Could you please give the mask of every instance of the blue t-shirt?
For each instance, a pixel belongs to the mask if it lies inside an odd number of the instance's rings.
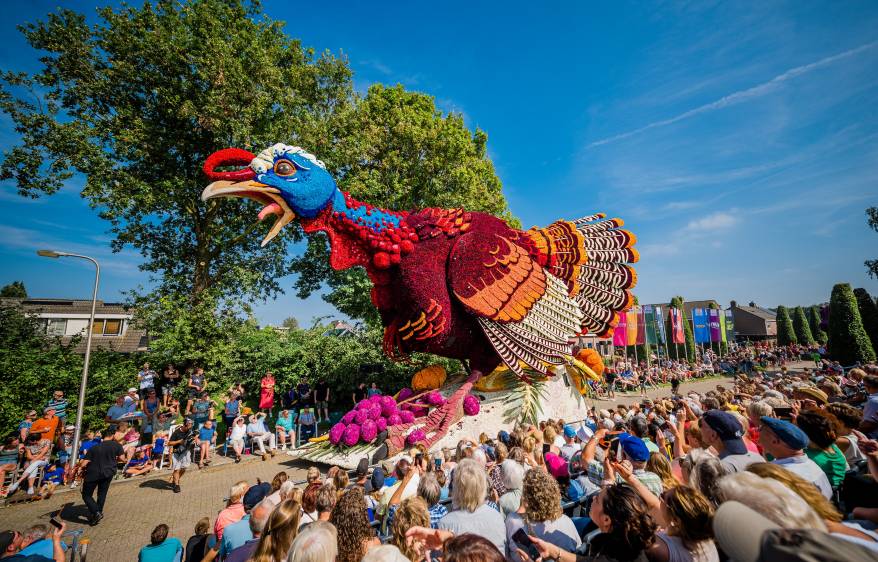
[[[158,545],[149,545],[142,548],[139,553],[138,562],[175,562],[178,552],[182,552],[183,548],[182,543],[176,538],[170,537]]]
[[[80,448],[80,457],[84,456],[84,453],[88,451],[92,447],[100,443],[101,439],[96,437],[90,440],[87,440],[81,443]]]
[[[64,469],[63,467],[58,467],[54,470],[50,471],[45,471],[43,481],[52,483],[59,484],[63,483]]]
[[[17,553],[17,556],[20,556],[26,559],[29,556],[42,556],[49,560],[54,560],[53,543],[51,539],[42,539],[31,544]],[[66,551],[68,547],[65,543],[61,542],[62,550]],[[15,560],[16,556],[10,559]]]
[[[199,431],[199,440],[204,441],[211,441],[214,436],[216,431],[215,427],[208,428],[202,427]]]
[[[286,417],[279,416],[276,422],[276,426],[280,427],[288,432],[292,431],[292,428],[294,423],[294,419],[292,415],[289,415]]]
[[[233,550],[241,546],[248,541],[254,539],[249,524],[250,515],[248,513],[240,520],[226,526],[223,530],[219,554],[219,558],[224,558]]]

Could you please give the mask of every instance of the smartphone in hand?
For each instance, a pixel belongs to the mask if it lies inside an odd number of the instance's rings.
[[[532,560],[537,560],[540,556],[535,544],[523,529],[519,529],[512,536],[513,541],[525,551]]]

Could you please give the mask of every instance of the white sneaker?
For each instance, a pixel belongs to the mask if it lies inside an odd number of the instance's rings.
[[[13,483],[13,484],[9,486],[7,490],[7,494],[10,495],[14,493],[18,488],[19,484],[17,483]]]
[[[27,495],[31,496],[34,495],[34,489],[32,488],[28,488],[27,493]]]

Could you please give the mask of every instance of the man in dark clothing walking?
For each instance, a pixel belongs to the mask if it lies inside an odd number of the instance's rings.
[[[89,522],[93,527],[103,518],[103,510],[108,490],[116,472],[118,460],[126,455],[123,447],[113,439],[115,433],[113,429],[107,428],[102,431],[102,441],[88,450],[83,460],[84,470],[82,497],[90,513]],[[92,496],[97,489],[97,502]]]
[[[175,429],[167,444],[168,446],[173,447],[171,460],[173,488],[175,493],[181,493],[180,481],[186,470],[191,463],[192,453],[195,446],[195,439],[196,433],[194,427],[194,423],[192,418],[187,417],[182,425]]]

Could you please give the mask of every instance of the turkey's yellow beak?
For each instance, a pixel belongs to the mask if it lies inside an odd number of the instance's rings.
[[[205,202],[211,199],[223,197],[233,197],[253,199],[264,206],[257,215],[260,221],[270,215],[279,215],[277,219],[261,243],[263,247],[280,232],[283,227],[295,218],[295,214],[280,194],[278,189],[254,180],[234,181],[221,180],[209,184],[203,191],[201,197]]]

